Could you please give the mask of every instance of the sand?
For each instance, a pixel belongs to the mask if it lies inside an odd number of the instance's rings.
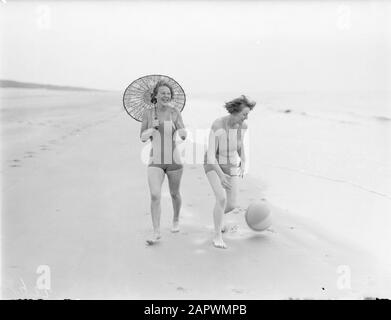
[[[145,241],[151,232],[151,223],[146,168],[140,159],[139,123],[130,118],[122,108],[122,93],[84,92],[67,92],[42,90],[2,89],[1,108],[2,140],[2,207],[1,224],[2,298],[97,299],[356,299],[391,296],[391,277],[386,265],[380,262],[366,249],[343,240],[320,228],[304,215],[294,214],[299,209],[276,194],[277,186],[284,183],[284,174],[267,175],[273,184],[264,183],[250,174],[241,181],[239,203],[241,207],[246,207],[250,202],[270,195],[269,202],[273,210],[273,226],[265,232],[257,233],[247,227],[242,214],[231,214],[227,216],[228,225],[237,227],[226,234],[227,250],[216,249],[211,245],[213,228],[212,215],[213,197],[201,164],[186,164],[181,189],[183,200],[179,233],[171,233],[172,208],[166,180],[164,184],[162,203],[162,241],[154,246],[146,246]],[[50,290],[35,290],[39,276],[37,268],[43,265],[50,267]],[[273,146],[273,138],[280,144],[285,140],[270,134],[268,146]],[[303,188],[306,182],[298,175],[296,184]],[[278,126],[279,116],[269,118]],[[308,193],[317,191],[310,187]],[[277,111],[269,111],[272,116]]]

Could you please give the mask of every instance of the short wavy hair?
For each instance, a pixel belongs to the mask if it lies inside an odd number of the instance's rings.
[[[251,101],[244,95],[241,95],[241,96],[230,101],[225,103],[224,107],[225,107],[227,111],[231,114],[240,112],[242,111],[244,107],[248,107],[251,110],[255,107],[256,103],[257,102]]]
[[[174,91],[171,85],[167,83],[167,82],[163,80],[159,80],[156,84],[152,92],[151,97],[151,103],[156,104],[157,102],[156,97],[158,93],[158,89],[165,86],[165,87],[169,88],[169,89],[171,93],[171,99],[173,99],[174,95]]]

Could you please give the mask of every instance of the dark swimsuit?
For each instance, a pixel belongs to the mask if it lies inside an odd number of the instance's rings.
[[[179,170],[183,169],[183,165],[175,161],[174,155],[174,151],[176,147],[176,143],[174,137],[175,132],[179,128],[176,122],[172,120],[172,110],[171,109],[170,118],[171,120],[159,121],[159,126],[157,129],[159,133],[161,138],[160,145],[160,159],[154,159],[154,152],[159,152],[159,146],[156,151],[152,146],[150,154],[151,161],[148,167],[156,167],[161,168],[164,172],[171,171]],[[172,133],[170,142],[165,140],[166,136],[164,130],[164,123],[168,123],[166,122],[171,122],[171,127]],[[169,146],[171,143],[171,151],[169,156],[165,153],[170,151],[165,149],[165,144]],[[157,119],[157,112],[155,106],[154,118]],[[165,154],[168,159],[165,159]]]

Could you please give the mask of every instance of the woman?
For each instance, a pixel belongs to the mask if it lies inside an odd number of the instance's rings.
[[[244,151],[243,142],[244,134],[248,127],[245,121],[248,117],[248,113],[254,108],[256,102],[250,102],[244,95],[226,103],[225,107],[229,115],[215,120],[212,125],[209,137],[209,144],[204,160],[204,169],[215,196],[216,200],[213,214],[215,233],[213,241],[213,245],[218,248],[227,248],[222,237],[223,215],[237,207],[236,201],[237,197],[237,192],[238,178],[243,176],[246,165],[246,159]]]
[[[171,86],[167,83],[163,81],[159,81],[154,88],[151,99],[154,108],[146,110],[143,117],[140,134],[141,141],[145,142],[151,139],[152,146],[148,168],[148,181],[151,199],[151,212],[153,228],[153,232],[152,237],[147,240],[147,244],[151,245],[157,242],[161,237],[160,228],[161,202],[161,190],[165,175],[167,175],[174,213],[172,232],[179,232],[179,215],[181,207],[181,196],[179,191],[183,168],[177,149],[176,151],[175,135],[176,131],[182,140],[186,139],[186,133],[180,112],[170,104],[174,92]]]

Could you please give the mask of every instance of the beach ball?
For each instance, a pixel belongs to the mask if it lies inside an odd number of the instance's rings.
[[[272,223],[271,218],[271,210],[269,206],[266,201],[257,201],[250,204],[247,209],[245,215],[245,219],[247,224],[252,230],[257,231],[263,231],[270,227]]]

